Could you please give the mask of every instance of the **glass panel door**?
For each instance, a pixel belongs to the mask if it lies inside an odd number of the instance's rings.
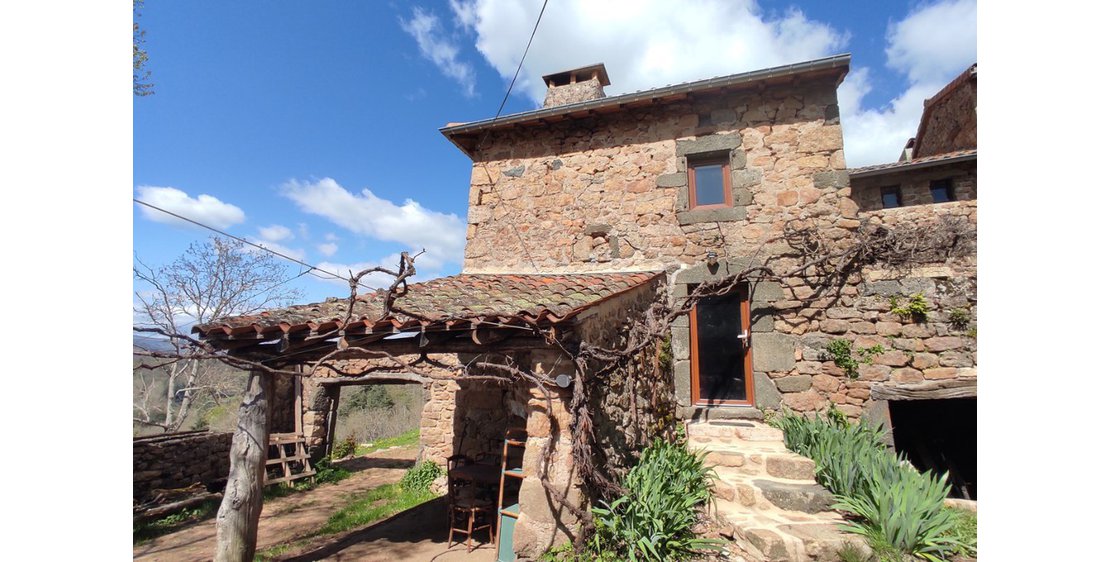
[[[712,404],[732,404],[751,403],[750,366],[747,355],[749,339],[739,337],[748,333],[748,324],[743,314],[746,310],[744,294],[739,291],[727,295],[703,298],[697,305],[692,319],[692,358],[696,392],[695,398],[698,402]]]

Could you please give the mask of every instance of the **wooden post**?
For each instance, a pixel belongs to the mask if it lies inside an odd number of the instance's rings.
[[[237,427],[232,439],[230,458],[230,471],[226,488],[216,519],[217,539],[215,562],[249,562],[253,560],[256,547],[258,524],[262,506],[262,491],[269,438],[269,412],[273,397],[273,375],[258,371],[252,371],[248,379],[247,388],[240,406]]]
[[[329,408],[327,433],[326,454],[331,455],[333,451],[334,442],[336,438],[336,428],[341,390],[341,386],[337,385],[331,385],[326,388],[327,395],[330,401]]]

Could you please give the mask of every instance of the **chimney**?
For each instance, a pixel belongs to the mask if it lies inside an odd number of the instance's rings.
[[[605,97],[604,87],[610,84],[604,64],[601,63],[543,76],[543,80],[547,84],[548,88],[543,107],[547,108],[588,101]]]

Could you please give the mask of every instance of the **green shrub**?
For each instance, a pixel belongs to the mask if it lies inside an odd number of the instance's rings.
[[[970,325],[971,318],[970,314],[966,309],[960,308],[949,310],[948,317],[948,323],[955,329],[961,331],[966,331]]]
[[[691,453],[681,436],[675,443],[657,439],[647,448],[621,484],[628,492],[610,503],[602,501],[592,509],[596,529],[588,545],[595,560],[643,560],[660,561],[685,560],[708,551],[720,549],[720,541],[698,538],[692,530],[699,518],[699,507],[709,502],[712,496],[711,486],[715,476],[711,468],[705,465],[705,453]]]
[[[316,464],[315,484],[331,483],[338,482],[347,478],[351,475],[351,472],[340,467],[333,466],[330,460],[325,458]]]
[[[407,491],[428,491],[431,485],[435,479],[445,474],[444,469],[431,460],[426,460],[409,469],[401,480],[401,487]]]
[[[856,350],[851,341],[844,339],[834,339],[827,343],[825,349],[826,357],[832,360],[836,366],[842,369],[849,378],[856,379],[859,375],[858,369],[860,364],[872,364],[874,356],[885,351],[884,347],[877,344],[867,348]],[[854,352],[859,358],[853,356]]]
[[[929,306],[927,301],[922,293],[917,293],[909,297],[908,303],[901,306],[899,296],[890,296],[891,312],[900,316],[911,318],[915,322],[924,322],[927,318]]]
[[[961,541],[952,534],[957,519],[942,506],[950,488],[944,476],[918,472],[903,458],[889,450],[882,444],[883,432],[867,423],[851,423],[831,411],[825,415],[808,418],[788,411],[774,419],[773,424],[783,430],[787,448],[815,460],[817,481],[836,495],[838,500],[836,507],[857,516],[845,529],[866,536],[877,553],[896,551],[928,560],[939,560],[963,548]]]
[[[353,435],[348,435],[347,437],[333,445],[331,457],[334,459],[344,458],[354,454],[357,448],[357,443]]]

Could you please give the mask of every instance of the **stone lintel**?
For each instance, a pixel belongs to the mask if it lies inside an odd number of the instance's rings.
[[[686,225],[710,222],[734,222],[746,219],[747,215],[747,211],[746,207],[721,207],[723,208],[703,209],[697,209],[685,211],[680,211],[676,214],[680,225]]]
[[[714,153],[712,152],[730,151],[742,145],[742,136],[738,133],[728,133],[726,134],[715,134],[698,137],[692,140],[678,140],[676,143],[676,152],[677,156],[682,157],[691,154]]]

